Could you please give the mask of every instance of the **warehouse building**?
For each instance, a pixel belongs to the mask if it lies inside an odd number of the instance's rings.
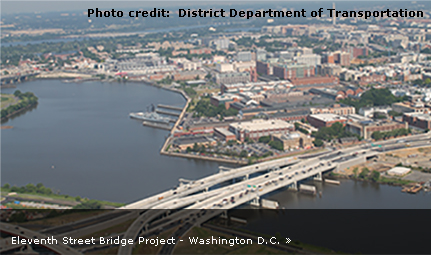
[[[294,126],[291,124],[281,120],[273,119],[274,120],[255,119],[255,120],[244,122],[233,123],[229,125],[229,131],[235,134],[238,140],[243,141],[247,138],[251,139],[256,140],[263,136],[269,136],[273,134],[279,134],[288,132],[294,130]]]

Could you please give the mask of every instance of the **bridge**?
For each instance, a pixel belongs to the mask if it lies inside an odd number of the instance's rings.
[[[26,80],[39,74],[40,73],[31,73],[27,74],[11,75],[3,75],[0,77],[1,83],[1,85],[18,83]]]
[[[196,180],[181,179],[179,185],[169,190],[125,206],[120,209],[139,209],[130,211],[126,210],[122,213],[118,210],[111,211],[109,216],[94,216],[90,225],[86,220],[76,223],[71,223],[75,226],[64,226],[43,231],[42,235],[54,233],[60,236],[80,236],[102,230],[109,225],[115,225],[133,218],[134,221],[121,238],[137,240],[138,236],[148,236],[152,234],[159,233],[162,229],[184,223],[188,226],[181,231],[183,236],[192,226],[202,224],[212,218],[228,210],[247,203],[258,206],[261,198],[282,188],[297,189],[301,180],[312,179],[322,181],[322,175],[326,172],[344,169],[349,166],[355,165],[375,157],[383,151],[391,151],[407,147],[417,147],[430,146],[430,140],[431,132],[428,133],[384,141],[373,144],[365,144],[344,149],[340,151],[330,151],[309,155],[284,158],[233,169],[221,167],[218,173]],[[130,245],[119,247],[118,254],[131,254],[134,247]],[[71,247],[66,246],[50,250],[60,254],[64,253],[63,249],[71,249],[75,252]],[[76,224],[86,226],[80,230],[76,228]],[[174,247],[170,247],[169,252],[173,251]],[[29,236],[34,236],[33,233],[28,232]],[[23,232],[27,235],[27,229]],[[2,231],[6,228],[2,226]]]
[[[221,169],[219,173],[194,181],[182,179],[178,187],[124,207],[122,208],[137,208],[144,206],[140,208],[153,209],[143,212],[140,216],[124,234],[124,238],[130,238],[135,239],[139,236],[173,224],[178,221],[185,219],[198,225],[222,212],[247,203],[258,206],[261,197],[285,187],[296,190],[300,181],[307,179],[312,179],[322,181],[322,174],[330,171],[343,169],[349,166],[357,165],[377,156],[383,150],[389,151],[404,148],[408,144],[413,147],[429,146],[431,132],[424,134],[379,142],[374,146],[366,144],[349,148],[336,152],[327,152],[314,157],[307,156],[302,160],[295,157],[281,159],[233,169]],[[208,189],[227,181],[240,179],[238,182],[212,190]],[[119,254],[131,254],[133,246],[119,247]],[[205,211],[205,216],[195,213]],[[251,178],[251,174],[259,174],[258,176]],[[170,214],[171,210],[175,212]]]

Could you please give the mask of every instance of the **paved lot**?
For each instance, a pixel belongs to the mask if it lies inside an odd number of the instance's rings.
[[[425,182],[431,180],[431,173],[425,173],[418,171],[412,171],[411,173],[403,177],[402,179],[407,180],[418,182]]]

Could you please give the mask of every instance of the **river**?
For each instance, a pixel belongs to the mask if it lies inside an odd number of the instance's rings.
[[[78,83],[63,83],[58,80],[37,80],[20,84],[16,87],[24,92],[30,91],[40,98],[36,108],[3,124],[15,127],[1,132],[2,137],[1,183],[21,186],[30,183],[40,183],[64,194],[120,202],[130,202],[159,192],[178,184],[178,178],[199,178],[218,171],[218,163],[163,156],[158,154],[169,131],[142,126],[142,122],[128,118],[129,112],[145,111],[147,106],[160,103],[178,106],[184,106],[185,99],[179,94],[143,84],[131,83],[126,84],[93,82]],[[2,89],[2,93],[13,93],[14,89]]]
[[[176,186],[179,178],[194,179],[209,175],[218,171],[219,163],[164,156],[158,154],[169,131],[161,130],[142,126],[142,122],[128,118],[129,112],[144,111],[151,104],[166,104],[180,106],[185,104],[184,98],[179,94],[139,83],[104,83],[100,82],[64,83],[59,80],[36,80],[16,85],[23,92],[30,91],[40,98],[37,107],[4,123],[14,128],[2,130],[1,135],[2,156],[1,161],[2,178],[1,183],[21,186],[30,183],[40,183],[64,194],[118,202],[131,202]],[[400,187],[356,182],[344,180],[340,186],[315,183],[323,195],[321,198],[285,191],[271,195],[270,199],[279,201],[281,207],[310,209],[337,208],[431,208],[430,193],[421,193],[414,195],[402,193]],[[13,93],[14,88],[3,89],[1,93]]]

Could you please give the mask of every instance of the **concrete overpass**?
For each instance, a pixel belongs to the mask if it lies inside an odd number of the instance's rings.
[[[133,229],[126,232],[127,238],[136,239],[139,235],[152,230],[151,226],[161,227],[170,225],[179,220],[186,218],[191,219],[190,211],[201,210],[212,211],[204,217],[200,217],[200,221],[215,216],[224,210],[228,210],[248,202],[259,206],[259,198],[284,187],[297,189],[299,181],[310,178],[321,180],[324,172],[340,169],[348,165],[363,163],[368,159],[377,156],[380,152],[375,149],[388,147],[388,151],[395,145],[400,144],[415,143],[419,146],[430,145],[430,133],[379,142],[380,147],[374,147],[370,145],[362,145],[349,148],[336,152],[326,153],[300,161],[297,157],[293,163],[292,158],[280,159],[234,169],[227,169],[211,176],[195,181],[181,180],[185,183],[170,191],[165,192],[169,197],[160,196],[157,203],[150,201],[159,195],[154,196],[145,201],[139,201],[123,208],[131,208],[141,205],[151,206],[152,209],[162,208],[166,210],[149,210],[133,223]],[[242,177],[242,181],[209,192],[208,187]],[[120,247],[118,254],[131,254],[133,246]],[[171,209],[189,209],[176,212],[172,215],[168,215]],[[268,173],[249,179],[251,173]],[[151,220],[159,219],[159,224],[155,224],[157,220],[150,226]],[[203,193],[187,196],[198,191],[207,191]],[[167,218],[162,220],[163,215]],[[195,219],[195,223],[200,222]]]

